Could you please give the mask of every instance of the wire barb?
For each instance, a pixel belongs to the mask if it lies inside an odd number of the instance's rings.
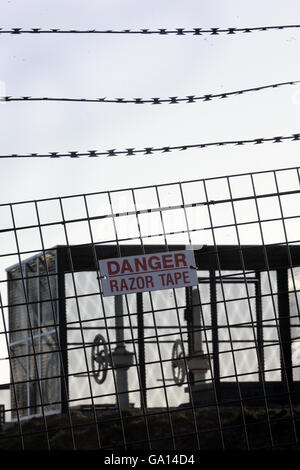
[[[230,97],[242,95],[242,94],[259,92],[263,90],[272,89],[277,89],[288,85],[292,86],[300,83],[300,80],[290,81],[282,82],[249,88],[226,92],[216,93],[210,93],[199,96],[189,95],[180,98],[176,96],[166,98],[154,97],[149,99],[141,98],[143,97],[129,99],[122,97],[111,99],[106,97],[98,98],[80,98],[60,97],[62,98],[54,97],[42,97],[20,96],[21,97],[6,96],[0,97],[1,101],[8,102],[52,101],[65,102],[97,103],[124,104],[163,104],[194,103],[198,101],[208,102],[214,99],[222,99]]]
[[[36,153],[27,155],[23,154],[14,154],[0,155],[0,159],[9,158],[48,158],[71,157],[69,158],[90,157],[101,157],[99,156],[113,157],[121,155],[128,156],[134,156],[138,154],[149,155],[156,153],[167,153],[178,150],[183,151],[190,149],[201,149],[211,147],[219,147],[231,145],[239,145],[254,144],[254,145],[266,143],[281,143],[284,141],[300,141],[300,133],[289,136],[280,136],[239,140],[222,141],[193,144],[177,146],[151,147],[146,147],[141,149],[129,148],[125,150],[120,150],[112,149],[104,151],[90,150],[86,152],[72,151],[67,153],[51,152],[47,154],[40,154]]]
[[[29,29],[17,28],[5,29],[0,27],[0,34],[36,34],[99,34],[144,35],[170,35],[183,36],[190,34],[200,36],[204,34],[213,35],[229,34],[232,35],[237,33],[241,33],[264,32],[273,30],[278,31],[289,29],[296,29],[300,28],[300,25],[297,24],[293,25],[264,26],[258,27],[247,27],[241,28],[231,27],[225,28],[213,27],[205,29],[201,28],[190,28],[192,29],[178,28],[173,29],[161,28],[152,30],[147,28],[145,29],[133,30],[129,29],[119,30],[110,30],[112,29],[105,30],[89,29],[85,30],[73,29],[57,29],[59,28],[44,29],[36,27]]]

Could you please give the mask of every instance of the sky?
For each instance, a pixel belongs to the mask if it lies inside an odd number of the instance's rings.
[[[37,96],[87,98],[104,97],[143,98],[196,95],[222,92],[300,79],[300,64],[298,59],[300,29],[245,34],[209,36],[63,35],[0,35],[0,94],[12,96]],[[232,140],[289,135],[299,132],[300,87],[296,85],[209,102],[160,106],[131,104],[0,102],[0,155],[118,149],[184,145],[223,140]],[[0,203],[19,201],[203,178],[298,165],[299,142],[266,145],[257,146],[199,149],[146,156],[87,159],[0,159]],[[108,0],[55,0],[47,1],[0,0],[2,28],[21,27],[25,28],[104,29],[249,27],[300,23],[300,3],[296,0],[272,0],[244,2],[234,0],[222,1],[176,0],[126,1]]]

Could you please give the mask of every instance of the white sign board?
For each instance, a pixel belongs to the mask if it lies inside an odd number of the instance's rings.
[[[112,296],[126,294],[192,286],[198,284],[197,273],[195,263],[194,252],[190,250],[178,251],[158,253],[151,254],[101,260],[99,262],[101,277],[102,288],[104,296]]]

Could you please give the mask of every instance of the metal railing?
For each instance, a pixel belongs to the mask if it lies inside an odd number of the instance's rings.
[[[1,410],[2,421],[9,425],[0,437],[0,449],[169,449],[174,450],[299,448],[300,348],[299,284],[300,280],[300,179],[299,168],[283,169],[142,187],[5,204],[0,205],[1,374],[11,389]],[[118,295],[105,296],[103,290],[104,276],[99,267],[99,260],[139,257],[145,265],[148,255],[165,256],[169,263],[173,252],[192,253],[197,275],[194,284],[176,284],[176,277],[169,276],[169,284],[160,290],[143,288],[129,291],[119,285]]]

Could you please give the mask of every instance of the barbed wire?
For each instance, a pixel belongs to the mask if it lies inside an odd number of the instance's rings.
[[[234,27],[224,28],[215,27],[207,28],[200,28],[198,27],[189,29],[183,28],[179,28],[169,29],[165,28],[151,29],[141,29],[107,30],[89,29],[85,30],[75,29],[61,29],[57,28],[45,29],[36,27],[27,29],[21,28],[12,28],[8,29],[0,28],[0,34],[80,34],[122,34],[120,35],[128,34],[135,35],[139,34],[144,35],[183,35],[190,34],[199,36],[205,34],[213,35],[226,34],[247,33],[265,31],[275,30],[296,29],[300,28],[300,25],[284,25],[270,26],[250,27],[238,28]]]
[[[232,96],[236,96],[252,92],[257,92],[268,89],[282,87],[282,86],[299,84],[300,80],[284,82],[261,86],[238,90],[213,94],[207,94],[200,96],[192,95],[188,95],[185,97],[179,97],[175,96],[167,98],[161,98],[157,97],[149,99],[141,98],[125,99],[127,98],[114,98],[110,99],[105,97],[101,98],[74,98],[60,97],[62,98],[54,97],[36,97],[26,96],[18,97],[6,96],[0,97],[0,101],[9,102],[38,102],[43,101],[54,102],[74,102],[97,103],[133,104],[163,104],[194,103],[198,101],[210,101],[217,98],[224,99]]]
[[[280,143],[284,141],[300,141],[300,133],[298,134],[294,134],[290,136],[281,136],[262,138],[248,139],[224,141],[201,143],[175,146],[155,147],[146,147],[141,149],[129,148],[122,150],[111,149],[106,151],[90,150],[86,151],[86,152],[72,151],[64,153],[58,152],[50,152],[46,154],[30,153],[32,154],[12,154],[0,155],[0,159],[10,158],[8,159],[17,158],[61,158],[68,157],[72,158],[89,157],[99,157],[103,156],[108,157],[112,157],[120,155],[127,156],[134,156],[140,154],[147,155],[151,155],[155,153],[166,153],[177,150],[180,151],[184,151],[190,149],[201,149],[216,146],[216,147],[223,146],[238,145],[253,144],[257,145],[267,143]]]

